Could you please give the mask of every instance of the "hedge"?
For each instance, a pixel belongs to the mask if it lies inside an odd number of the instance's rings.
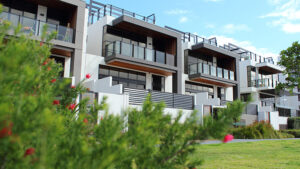
[[[294,135],[295,138],[300,138],[300,130],[298,129],[291,129],[289,130],[281,130],[280,132],[284,133],[288,133],[289,134]]]
[[[300,117],[291,117],[289,118],[288,119],[288,129],[300,129]]]

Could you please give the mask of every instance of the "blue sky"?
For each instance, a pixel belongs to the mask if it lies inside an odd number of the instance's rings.
[[[300,0],[152,0],[148,1],[140,0],[98,0],[100,3],[111,4],[139,14],[148,16],[153,13],[156,15],[157,25],[162,26],[166,25],[187,32],[195,33],[204,37],[217,37],[219,44],[230,42],[241,46],[247,49],[263,55],[267,57],[278,55],[280,51],[290,46],[292,42],[300,40]]]

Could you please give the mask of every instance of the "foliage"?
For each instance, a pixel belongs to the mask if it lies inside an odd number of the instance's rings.
[[[300,129],[290,129],[288,130],[282,130],[279,132],[283,133],[287,133],[292,135],[296,138],[300,138]]]
[[[0,26],[0,148],[0,168],[12,169],[45,168],[81,169],[144,168],[150,169],[155,168],[191,168],[202,163],[200,159],[190,160],[187,156],[195,152],[196,139],[205,139],[209,137],[222,138],[226,133],[228,126],[241,115],[242,110],[245,105],[239,101],[228,104],[228,109],[223,109],[216,121],[209,117],[205,118],[203,125],[199,125],[195,111],[184,122],[181,112],[174,118],[164,114],[164,103],[154,104],[151,100],[151,95],[147,98],[141,110],[129,109],[120,116],[114,116],[107,113],[108,107],[103,99],[100,105],[96,100],[91,106],[87,106],[88,100],[75,101],[78,95],[86,91],[81,82],[75,87],[71,85],[69,79],[62,79],[58,77],[61,66],[49,58],[51,46],[50,41],[55,35],[45,36],[46,27],[41,42],[32,39],[22,33],[21,25],[16,29],[15,36],[7,36],[7,32],[12,29],[9,22],[3,22]],[[105,115],[99,124],[97,124],[99,110],[105,110]]]
[[[287,48],[286,50],[282,50],[280,54],[280,60],[278,64],[285,67],[284,71],[283,72],[284,75],[287,75],[286,82],[284,83],[280,83],[277,88],[279,89],[283,89],[286,88],[290,90],[291,93],[294,88],[300,88],[300,45],[297,41],[293,43],[291,47]]]
[[[273,128],[269,123],[262,121],[261,122],[257,122],[251,125],[243,127],[235,128],[230,130],[234,136],[235,138],[242,139],[268,139],[287,138],[293,138],[293,135],[292,135],[285,133],[281,133],[273,129]]]
[[[289,117],[288,120],[288,129],[300,129],[300,117]]]

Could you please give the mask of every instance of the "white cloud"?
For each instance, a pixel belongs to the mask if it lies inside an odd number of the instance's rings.
[[[222,30],[224,33],[228,33],[230,34],[234,33],[238,31],[249,31],[251,30],[247,25],[243,24],[226,24],[228,25],[224,25],[222,29]]]
[[[179,23],[184,23],[188,21],[188,18],[184,16],[183,16],[179,18]]]
[[[225,44],[231,43],[236,45],[240,47],[255,53],[260,55],[264,57],[272,57],[276,60],[273,61],[277,62],[278,60],[278,54],[275,53],[270,51],[269,49],[265,48],[259,48],[255,46],[249,41],[239,41],[233,38],[228,37],[221,35],[214,35],[207,37],[203,36],[201,37],[210,38],[216,37],[219,46],[223,46]]]
[[[275,19],[268,23],[272,26],[277,26],[281,27],[282,30],[287,33],[298,33],[300,32],[299,28],[300,20],[300,1],[298,0],[289,0],[284,2],[283,4],[283,0],[269,0],[270,3],[274,5],[276,9],[273,11],[269,13],[262,16],[260,17],[264,19],[267,18],[273,18]]]
[[[300,33],[300,24],[299,24],[285,23],[287,24],[283,24],[282,28],[284,32],[289,33]]]
[[[166,14],[171,15],[180,15],[189,13],[192,11],[177,9],[172,9],[174,10],[165,11]]]

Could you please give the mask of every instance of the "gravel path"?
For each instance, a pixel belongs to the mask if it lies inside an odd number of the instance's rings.
[[[232,143],[247,142],[252,142],[263,141],[278,140],[300,140],[300,138],[290,138],[286,139],[233,139],[235,140],[229,142],[227,143]],[[205,141],[204,141],[201,143],[199,144],[218,144],[223,142],[219,140],[207,140]]]

